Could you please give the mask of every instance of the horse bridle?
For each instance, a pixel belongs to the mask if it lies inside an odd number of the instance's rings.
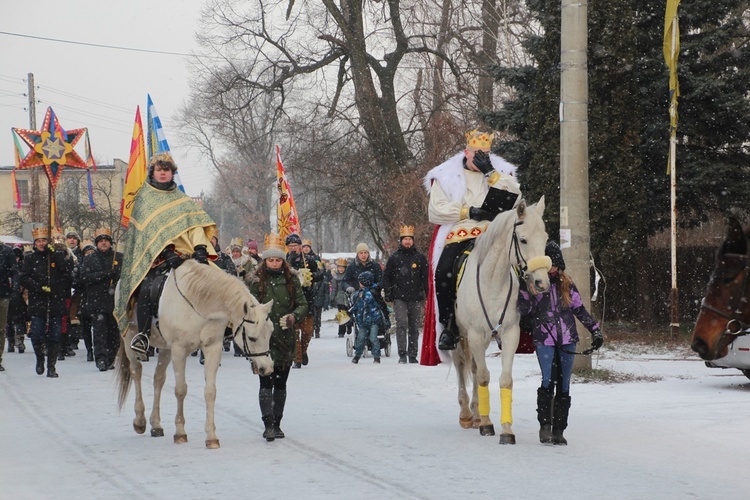
[[[477,292],[480,304],[482,308],[485,319],[491,331],[491,336],[497,339],[497,334],[499,329],[502,325],[505,317],[513,289],[513,281],[511,278],[508,292],[500,318],[494,328],[491,322],[484,303],[481,292],[480,277],[480,270],[481,262],[477,262],[476,280]],[[523,224],[525,222],[516,220],[513,226],[513,231],[511,245],[508,254],[508,258],[510,259],[511,250],[515,249],[516,259],[517,262],[523,262],[523,266],[519,268],[521,279],[526,279],[527,262],[520,251],[516,227]],[[510,274],[512,279],[512,271]]]
[[[249,351],[248,341],[251,342],[257,342],[258,339],[254,337],[249,337],[245,336],[244,323],[254,324],[258,321],[248,319],[243,317],[241,322],[234,331],[232,337],[235,338],[241,327],[243,329],[243,350],[245,354],[245,358],[251,361],[249,358],[270,355],[270,349],[263,352],[253,353]],[[181,290],[178,283],[176,269],[172,273],[177,291],[178,291],[181,296],[195,312],[199,316],[204,319],[206,319],[195,307],[193,304],[185,295]],[[253,303],[250,307],[252,308],[256,307]]]
[[[742,322],[743,307],[747,304],[747,294],[750,283],[750,264],[747,263],[747,256],[743,256],[746,263],[744,270],[744,275],[740,292],[731,307],[731,313],[725,312],[707,303],[705,297],[702,299],[700,309],[706,310],[727,320],[726,328],[721,335],[732,336],[738,337],[750,334],[750,324]]]

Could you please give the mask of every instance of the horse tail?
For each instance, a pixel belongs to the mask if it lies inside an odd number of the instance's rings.
[[[118,390],[118,410],[122,411],[125,402],[129,392],[132,380],[130,369],[130,362],[125,351],[125,342],[123,338],[121,340],[116,360],[115,378]]]

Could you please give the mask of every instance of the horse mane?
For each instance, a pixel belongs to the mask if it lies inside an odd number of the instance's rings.
[[[494,220],[489,224],[485,232],[481,234],[477,237],[474,249],[472,253],[475,253],[480,263],[489,255],[494,244],[498,236],[503,234],[509,221],[516,215],[516,207],[496,216]]]
[[[245,303],[250,300],[251,304],[258,304],[257,300],[252,296],[243,282],[238,278],[210,265],[200,264],[194,261],[188,260],[173,272],[179,273],[177,280],[179,288],[189,294],[190,301],[196,307],[207,313],[218,310],[231,311],[241,310]]]

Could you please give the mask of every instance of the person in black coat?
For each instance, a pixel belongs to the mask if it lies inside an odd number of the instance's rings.
[[[4,371],[2,364],[2,358],[5,347],[6,327],[10,302],[10,298],[14,290],[18,290],[18,274],[16,256],[11,248],[0,242],[0,371]],[[9,346],[11,340],[9,337]]]
[[[409,363],[417,363],[419,331],[418,325],[421,319],[424,300],[428,291],[428,263],[426,257],[417,250],[414,245],[414,226],[404,226],[400,227],[400,245],[398,250],[391,255],[387,262],[384,274],[383,285],[386,301],[393,303],[396,320],[397,342],[400,364],[405,364],[408,356]],[[407,324],[408,326],[408,345],[407,342]]]
[[[113,364],[119,347],[120,337],[118,328],[113,314],[114,308],[114,290],[120,277],[123,254],[112,250],[112,238],[109,228],[101,228],[96,231],[95,241],[96,251],[85,257],[80,269],[80,282],[85,288],[81,307],[83,315],[90,317],[93,333],[94,358],[98,369],[106,372]]]
[[[33,230],[34,240],[34,251],[25,257],[20,276],[20,284],[28,290],[28,312],[31,317],[30,335],[36,356],[36,373],[40,375],[44,374],[45,348],[46,343],[47,369],[47,376],[53,378],[59,377],[55,367],[60,347],[62,318],[67,311],[65,301],[70,295],[71,285],[72,259],[67,258],[68,254],[65,243],[57,242],[53,245],[48,243],[48,229],[37,228]]]
[[[77,318],[79,321],[79,326],[80,336],[84,342],[87,353],[87,362],[94,362],[92,331],[91,316],[82,312],[81,307],[85,300],[86,286],[80,281],[80,271],[85,257],[95,252],[97,248],[91,240],[86,240],[81,243],[82,253],[82,257],[73,268],[72,278],[73,286],[79,301],[76,313]]]
[[[344,277],[344,281],[348,284],[347,293],[350,295],[360,288],[358,279],[359,275],[366,271],[372,272],[374,278],[373,285],[380,288],[382,285],[382,270],[379,264],[371,258],[369,248],[366,243],[359,243],[356,248],[356,257],[352,263],[348,265]]]

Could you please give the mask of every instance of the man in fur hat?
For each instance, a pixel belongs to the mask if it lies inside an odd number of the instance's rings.
[[[439,336],[438,348],[442,350],[454,350],[460,338],[455,320],[456,278],[454,267],[457,259],[465,250],[473,247],[474,239],[483,232],[498,213],[512,209],[520,199],[520,187],[515,178],[516,167],[498,156],[489,153],[494,135],[475,130],[466,133],[467,144],[464,150],[430,171],[424,179],[424,185],[429,194],[428,219],[436,225],[430,250],[429,258],[434,279],[431,283],[426,310],[421,364],[435,365],[440,361],[433,342]]]

